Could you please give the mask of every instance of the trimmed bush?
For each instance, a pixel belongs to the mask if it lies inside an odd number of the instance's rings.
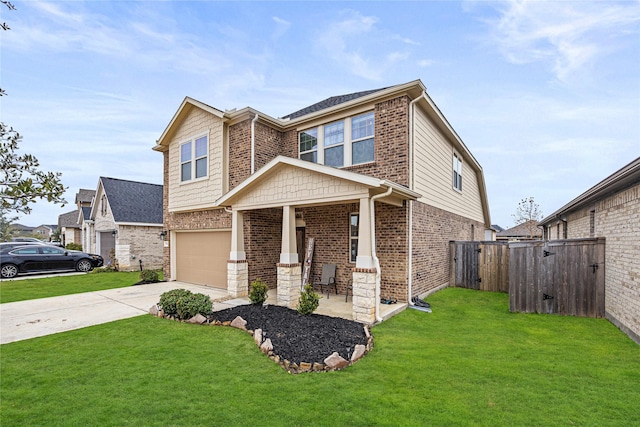
[[[251,290],[249,296],[252,305],[262,305],[267,298],[267,294],[268,288],[267,284],[258,277],[251,285]]]
[[[304,290],[301,294],[298,302],[298,306],[297,311],[304,315],[309,315],[313,313],[318,307],[319,303],[319,295],[315,292],[310,284],[305,284]]]
[[[159,275],[157,271],[155,270],[142,270],[140,273],[140,280],[146,282],[158,282],[159,280]]]
[[[209,296],[201,293],[192,294],[178,298],[176,305],[178,318],[182,320],[189,319],[198,314],[205,316],[209,316],[212,312],[213,305]]]
[[[158,304],[165,314],[169,315],[176,316],[178,312],[177,307],[178,300],[182,297],[187,297],[193,293],[185,289],[173,289],[175,290],[168,291],[161,294],[159,304]]]
[[[69,250],[73,250],[82,251],[82,245],[77,243],[72,242],[66,244],[65,249]]]

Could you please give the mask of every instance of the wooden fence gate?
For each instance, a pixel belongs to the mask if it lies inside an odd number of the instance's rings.
[[[604,299],[605,267],[605,238],[579,239],[537,242],[510,243],[509,293],[510,297],[510,312],[544,313],[592,317],[604,317],[605,311]]]
[[[450,242],[452,266],[450,273],[450,281],[454,286],[486,291],[509,292],[509,247],[507,242],[497,242],[493,241],[481,242],[473,241],[471,242]]]
[[[605,311],[604,299],[605,245],[605,238],[582,239],[524,242],[450,242],[451,262],[450,282],[454,286],[480,290],[509,292],[510,300],[510,311],[517,312],[558,314],[591,317],[604,317]]]

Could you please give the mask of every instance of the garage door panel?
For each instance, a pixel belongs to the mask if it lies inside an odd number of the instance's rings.
[[[231,231],[208,232],[176,233],[176,279],[183,282],[212,286],[227,289],[227,262],[230,250],[231,236]]]

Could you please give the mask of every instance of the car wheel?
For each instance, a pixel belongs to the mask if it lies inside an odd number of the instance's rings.
[[[17,275],[19,271],[17,266],[13,264],[5,264],[1,266],[0,270],[0,274],[2,278],[13,278]]]
[[[83,260],[78,261],[76,265],[76,270],[80,272],[86,272],[91,271],[93,267],[91,262],[90,261],[86,259],[81,259]]]

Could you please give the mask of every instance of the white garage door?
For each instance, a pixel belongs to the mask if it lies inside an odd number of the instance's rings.
[[[213,232],[176,232],[176,279],[183,282],[205,285],[227,289],[227,260],[229,259],[231,239],[231,231],[217,231]]]

